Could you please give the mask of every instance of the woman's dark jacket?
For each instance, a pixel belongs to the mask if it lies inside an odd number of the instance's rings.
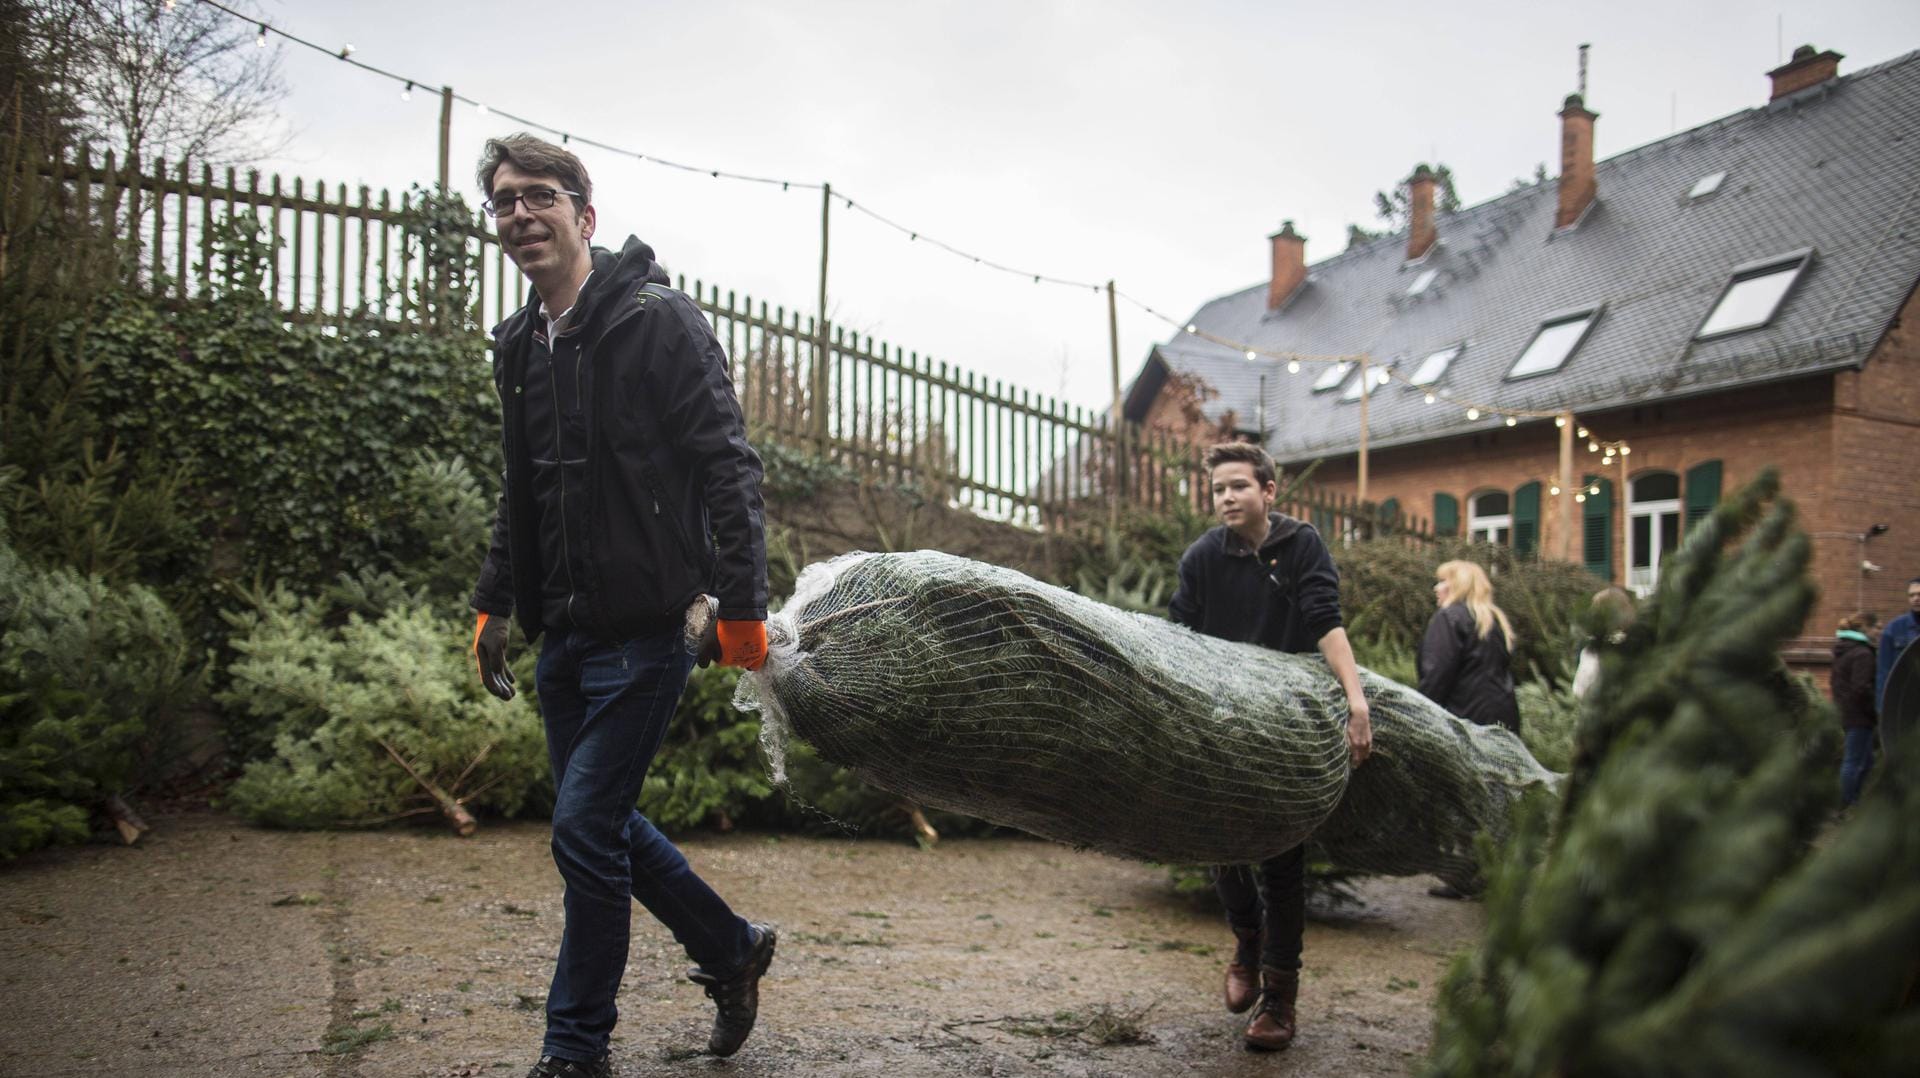
[[[1455,602],[1438,610],[1430,620],[1417,656],[1418,690],[1456,716],[1484,725],[1500,725],[1518,733],[1519,715],[1511,671],[1509,646],[1497,622],[1484,637],[1479,635],[1471,609],[1463,602]]]
[[[1178,589],[1170,604],[1170,619],[1207,635],[1291,653],[1315,652],[1320,638],[1341,625],[1338,576],[1325,543],[1312,526],[1280,513],[1269,513],[1269,532],[1257,551],[1224,524],[1210,530],[1188,547],[1180,561]]]
[[[1834,644],[1832,664],[1830,670],[1830,691],[1843,726],[1847,728],[1872,728],[1878,724],[1874,696],[1876,660],[1876,650],[1862,634],[1841,635]]]
[[[578,347],[565,361],[578,364],[585,397],[583,474],[564,499],[564,541],[557,550],[543,547],[526,429],[523,384],[536,331],[546,332],[537,297],[494,329],[494,374],[503,409],[504,484],[488,553],[470,604],[492,614],[516,613],[530,641],[547,628],[579,628],[603,639],[620,639],[677,624],[696,595],[716,594],[721,619],[764,620],[767,600],[760,462],[746,438],[725,355],[695,302],[670,286],[647,245],[631,237],[620,254],[595,248],[592,273],[561,335]],[[558,605],[542,593],[549,560],[562,559],[571,586]]]

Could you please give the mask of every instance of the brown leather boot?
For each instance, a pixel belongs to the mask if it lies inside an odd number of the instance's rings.
[[[1283,1050],[1292,1043],[1296,1032],[1295,1011],[1299,976],[1298,971],[1261,967],[1261,977],[1263,990],[1259,1007],[1244,1034],[1247,1049],[1274,1051]]]
[[[1236,929],[1237,946],[1235,955],[1226,968],[1224,997],[1226,1006],[1230,1013],[1244,1013],[1253,1006],[1259,995],[1258,972],[1259,936],[1257,932],[1244,936]]]

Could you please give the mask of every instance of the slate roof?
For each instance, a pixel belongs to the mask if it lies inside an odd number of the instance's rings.
[[[1695,395],[1863,364],[1920,278],[1920,51],[1597,162],[1598,199],[1576,228],[1555,233],[1556,180],[1546,181],[1437,219],[1440,244],[1416,265],[1405,264],[1405,233],[1356,246],[1311,266],[1307,283],[1275,313],[1266,312],[1266,281],[1206,303],[1189,320],[1201,330],[1258,348],[1317,354],[1365,353],[1409,376],[1425,355],[1456,343],[1466,345],[1436,388],[1454,399],[1517,409],[1594,411],[1659,398]],[[1267,447],[1282,462],[1358,450],[1358,404],[1309,389],[1322,366],[1287,375],[1282,364],[1178,333],[1155,348],[1124,400],[1128,416],[1140,419],[1171,370],[1196,375],[1218,394],[1202,407],[1212,420],[1234,412],[1241,430],[1257,429],[1261,375],[1265,375]],[[1808,248],[1813,259],[1767,326],[1705,341],[1691,340],[1738,266]],[[1376,391],[1370,403],[1370,445],[1403,445],[1499,426],[1498,416],[1468,422],[1463,407],[1425,403],[1423,393],[1397,381]],[[1587,338],[1556,373],[1521,379],[1506,376],[1543,321],[1554,313],[1603,304]],[[1720,170],[1727,174],[1717,193],[1689,199],[1696,181]],[[1422,296],[1406,295],[1417,274],[1429,268],[1440,271]]]

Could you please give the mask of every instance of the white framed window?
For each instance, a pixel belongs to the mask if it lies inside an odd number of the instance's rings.
[[[1770,322],[1811,259],[1811,250],[1804,250],[1784,257],[1736,267],[1705,320],[1695,334],[1697,340],[1761,327]]]
[[[1728,174],[1723,170],[1703,176],[1689,191],[1687,197],[1691,199],[1697,199],[1713,193],[1719,189]]]
[[[1658,471],[1645,473],[1631,480],[1629,486],[1628,523],[1628,588],[1641,597],[1651,594],[1657,583],[1661,558],[1678,547],[1681,539],[1683,514],[1678,474],[1671,472]]]
[[[1331,390],[1338,387],[1355,364],[1351,361],[1339,361],[1327,368],[1316,380],[1311,387],[1315,393]]]
[[[1465,345],[1455,345],[1427,355],[1415,369],[1410,381],[1410,388],[1431,386],[1439,381],[1452,361],[1461,353]]]
[[[1599,308],[1551,317],[1545,321],[1507,374],[1509,379],[1549,373],[1561,368],[1585,339],[1598,315]]]
[[[1367,369],[1366,381],[1371,384],[1367,391],[1370,393],[1376,391],[1390,380],[1391,364],[1370,364]],[[1341,395],[1342,402],[1357,402],[1362,394],[1362,379],[1356,376]]]
[[[1506,491],[1487,491],[1470,497],[1468,504],[1468,539],[1475,541],[1482,541],[1502,546],[1510,544],[1512,528],[1511,499]]]

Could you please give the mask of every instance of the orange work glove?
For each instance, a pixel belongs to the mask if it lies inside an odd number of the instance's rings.
[[[478,613],[472,650],[483,686],[491,693],[502,700],[510,700],[515,696],[514,676],[507,665],[505,654],[509,635],[510,617]]]
[[[717,622],[717,636],[720,652],[719,665],[740,667],[750,671],[757,670],[764,664],[768,651],[765,622],[760,620],[730,620],[722,619]]]

